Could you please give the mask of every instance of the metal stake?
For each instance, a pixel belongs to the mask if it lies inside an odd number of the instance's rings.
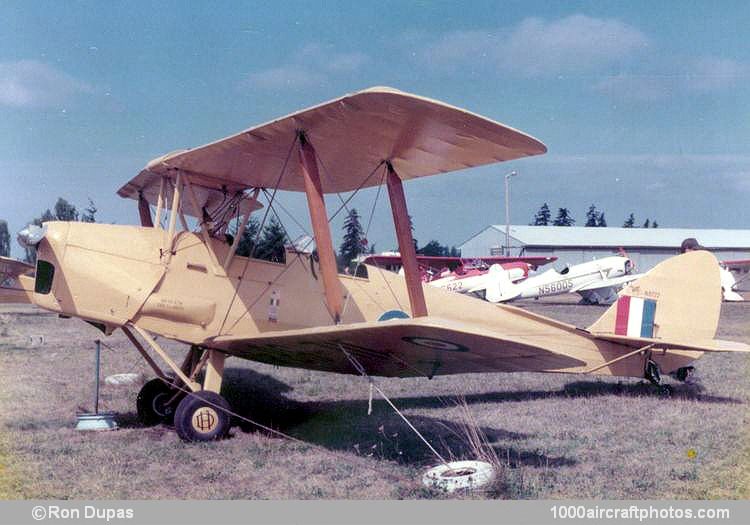
[[[94,402],[95,409],[94,414],[98,415],[99,413],[98,409],[99,405],[99,394],[100,372],[100,362],[101,342],[98,338],[95,342],[96,346],[95,359],[95,404]]]

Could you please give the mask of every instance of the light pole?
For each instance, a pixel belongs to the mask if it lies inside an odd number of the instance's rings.
[[[510,183],[510,178],[517,175],[517,171],[513,171],[505,175],[505,210],[506,228],[505,237],[506,255],[510,257]]]

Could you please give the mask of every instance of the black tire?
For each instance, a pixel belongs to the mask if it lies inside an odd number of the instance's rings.
[[[182,440],[190,442],[199,442],[217,440],[226,437],[230,427],[231,419],[229,412],[230,407],[227,401],[220,395],[209,391],[199,391],[188,395],[178,403],[174,418],[175,429]]]
[[[661,397],[670,397],[674,394],[674,390],[670,385],[664,384],[662,384],[658,386],[658,391]]]
[[[176,401],[172,403],[167,403],[174,397],[177,391],[161,379],[155,378],[145,383],[138,394],[136,404],[139,418],[144,425],[154,425],[162,423],[171,424],[174,416]]]

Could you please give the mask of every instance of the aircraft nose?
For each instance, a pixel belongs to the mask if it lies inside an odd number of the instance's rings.
[[[22,248],[36,246],[45,236],[47,232],[47,228],[46,225],[40,226],[33,224],[29,224],[26,228],[22,229],[17,235],[17,239]]]

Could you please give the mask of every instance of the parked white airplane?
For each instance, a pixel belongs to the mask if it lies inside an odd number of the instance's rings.
[[[643,274],[631,274],[635,266],[627,256],[613,256],[567,267],[561,271],[551,269],[517,283],[512,282],[510,275],[501,269],[491,269],[490,273],[494,278],[493,283],[472,289],[471,292],[484,292],[485,299],[491,302],[502,302],[524,298],[536,298],[567,293],[577,293],[581,295],[583,304],[609,304],[617,300],[617,293],[624,285],[641,277]]]
[[[750,259],[742,260],[731,260],[719,262],[721,270],[720,273],[723,296],[724,301],[743,301],[744,299],[738,292],[739,284],[747,280],[750,276]],[[735,274],[740,276],[739,280],[735,278]],[[743,276],[739,275],[746,274]]]

